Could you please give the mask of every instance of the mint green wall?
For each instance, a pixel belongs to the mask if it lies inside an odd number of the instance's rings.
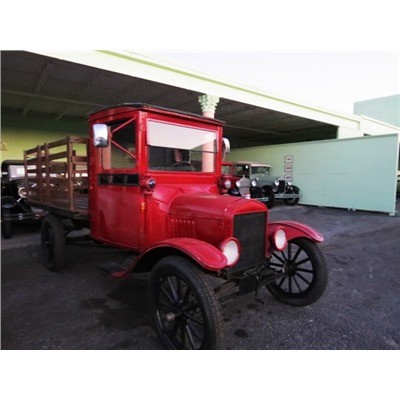
[[[365,115],[378,120],[386,122],[395,126],[400,127],[400,94],[362,101],[354,103],[354,114],[359,115]]]
[[[228,161],[245,160],[272,164],[272,175],[279,176],[284,175],[284,156],[293,156],[293,183],[300,187],[302,195],[300,204],[385,212],[395,214],[396,188],[396,175],[399,146],[399,134],[346,139],[257,147],[242,149],[235,149],[229,154]]]
[[[87,126],[85,121],[77,119],[62,119],[57,121],[54,116],[48,115],[36,115],[28,113],[26,117],[23,117],[21,112],[2,110],[1,119],[1,161],[8,159],[23,159],[23,150],[35,147],[36,145],[61,139],[67,136],[87,136]]]

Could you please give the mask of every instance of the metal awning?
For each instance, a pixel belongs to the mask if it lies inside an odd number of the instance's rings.
[[[76,118],[85,119],[93,110],[127,102],[142,102],[194,113],[201,114],[198,96],[206,93],[198,90],[178,86],[155,80],[145,79],[134,71],[130,74],[123,73],[65,60],[31,52],[19,51],[4,51],[1,53],[2,85],[1,101],[4,113],[8,109],[17,110],[24,117],[31,113],[47,114],[49,118],[56,120]],[[233,147],[239,147],[330,139],[335,138],[338,125],[296,115],[235,100],[216,93],[220,98],[215,117],[226,122],[225,136],[229,138]]]

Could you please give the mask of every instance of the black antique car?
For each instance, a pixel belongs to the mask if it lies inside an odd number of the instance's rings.
[[[238,179],[236,182],[236,188],[234,187],[230,190],[230,194],[235,195],[240,195],[245,196],[247,192],[252,197],[266,204],[268,208],[272,208],[275,204],[276,199],[283,200],[286,205],[297,205],[301,196],[299,188],[283,177],[275,177],[270,175],[270,165],[250,162],[236,162],[232,163],[230,174]]]
[[[26,204],[25,171],[24,162],[21,160],[4,160],[1,165],[1,217],[2,233],[4,238],[7,239],[12,236],[12,226],[14,222],[27,221],[31,221],[39,219],[44,214],[41,210],[33,208]]]

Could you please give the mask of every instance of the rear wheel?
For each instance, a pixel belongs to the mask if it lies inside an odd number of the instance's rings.
[[[65,256],[66,238],[64,229],[61,220],[54,215],[49,214],[43,219],[41,227],[41,243],[43,263],[49,270],[54,271],[62,269],[65,265]]]
[[[272,255],[270,265],[276,268],[280,268],[285,275],[274,282],[266,285],[267,288],[276,299],[284,303],[294,306],[303,306],[311,304],[320,298],[324,292],[327,284],[328,274],[325,259],[317,244],[309,239],[305,238],[295,238],[288,243],[288,247],[283,252],[274,252]]]
[[[158,335],[165,348],[170,349],[217,349],[223,347],[222,317],[220,306],[205,273],[198,268],[193,262],[178,256],[168,256],[157,262],[151,274],[149,282],[149,294],[153,321]]]

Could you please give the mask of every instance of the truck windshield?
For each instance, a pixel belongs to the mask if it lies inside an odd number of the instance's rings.
[[[149,147],[149,166],[150,170],[204,172],[215,172],[215,166],[217,147],[217,132],[215,131],[162,122],[149,120],[147,127],[147,144]]]

